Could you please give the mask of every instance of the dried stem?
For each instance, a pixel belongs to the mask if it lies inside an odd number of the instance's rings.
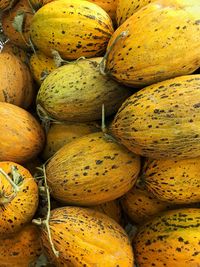
[[[101,74],[105,76],[106,75],[108,74],[106,70],[106,62],[111,51],[117,42],[122,38],[126,37],[128,35],[128,31],[124,31],[120,33],[113,42],[106,52],[106,53],[103,58],[99,65],[99,69]]]
[[[0,173],[3,174],[3,175],[8,182],[9,182],[13,189],[13,191],[10,195],[6,195],[4,192],[0,194],[1,195],[0,198],[0,204],[3,205],[11,202],[15,197],[20,190],[18,186],[14,183],[7,173],[1,168],[0,169]]]
[[[46,227],[48,237],[51,248],[53,252],[56,257],[59,257],[59,251],[56,250],[52,239],[49,223],[50,219],[51,204],[50,199],[50,195],[49,188],[47,184],[47,182],[45,166],[46,163],[42,165],[43,176],[44,180],[44,185],[46,193],[47,201],[47,215],[45,220],[37,219],[32,220],[33,223],[40,226],[43,225]]]
[[[8,175],[5,171],[4,173],[4,171],[1,167],[0,169],[0,173],[2,173],[6,179],[11,185],[12,186],[15,193],[19,192],[20,191],[19,188],[12,180]]]

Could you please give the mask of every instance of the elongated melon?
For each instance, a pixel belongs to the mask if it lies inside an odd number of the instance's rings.
[[[174,210],[163,213],[153,219],[142,226],[139,230],[134,241],[134,249],[136,256],[136,260],[137,264],[141,267],[147,267],[151,266],[160,267],[166,266],[164,267],[197,267],[200,262],[200,214],[200,209],[190,209]]]
[[[132,95],[128,100],[126,100],[118,112],[112,124],[112,132],[116,138],[117,138],[129,149],[135,153],[152,158],[192,158],[200,156],[200,99],[200,74],[195,75],[191,75],[179,77],[161,82],[145,88]]]
[[[83,56],[88,57],[100,56],[105,52],[107,44],[113,32],[112,22],[108,14],[100,7],[93,3],[87,1],[77,0],[76,1],[70,0],[61,0],[48,3],[39,9],[35,14],[31,23],[31,27],[30,29],[32,41],[36,47],[48,56],[52,56],[52,50],[55,50],[59,52],[62,58],[69,59],[76,59]]]
[[[150,84],[178,76],[190,74],[200,67],[200,21],[199,17],[200,11],[200,7],[199,0],[158,0],[147,5],[134,14],[121,25],[112,36],[109,42],[107,49],[106,63],[102,71],[109,75],[120,82],[133,87],[143,87]]]

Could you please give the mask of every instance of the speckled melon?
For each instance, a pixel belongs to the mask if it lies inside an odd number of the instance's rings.
[[[177,204],[181,203],[184,204],[196,202],[200,202],[200,158],[198,158],[179,160],[166,159],[158,160],[153,160],[149,161],[144,171],[143,177],[146,188],[155,195],[158,199],[172,203]]]
[[[0,124],[0,161],[8,160],[13,161],[19,163],[23,163],[28,161],[32,159],[38,155],[41,151],[43,147],[44,143],[44,133],[42,128],[38,122],[30,113],[23,109],[12,104],[0,102],[0,118],[1,116]]]
[[[56,66],[53,58],[47,56],[41,52],[39,51],[38,51],[30,56],[30,69],[34,79],[40,86],[42,82],[45,77],[45,75],[47,75],[55,69],[56,69]]]
[[[65,145],[51,158],[46,167],[46,172],[48,184],[53,197],[61,202],[88,206],[102,203],[116,199],[126,193],[135,183],[140,170],[140,158],[115,142],[105,137],[103,133],[93,133],[79,138]]]
[[[89,0],[87,1],[92,2],[103,8],[109,15],[112,19],[114,22],[116,14],[117,1],[119,0]]]
[[[107,202],[94,206],[88,207],[90,208],[103,213],[115,220],[116,222],[120,224],[121,222],[121,215],[122,217],[121,209],[119,201],[116,200]]]
[[[52,123],[46,135],[46,141],[45,146],[43,150],[42,157],[46,160],[55,154],[61,147],[70,142],[80,137],[91,133],[94,132],[100,131],[100,126],[98,129],[96,124],[94,123],[74,123],[68,122],[62,123]]]
[[[127,235],[124,230],[113,220],[104,214],[90,209],[75,207],[63,207],[51,211],[50,224],[50,230],[55,248],[59,253],[59,257],[56,258],[52,251],[47,235],[46,228],[41,228],[42,233],[41,234],[42,242],[48,255],[48,257],[52,259],[56,266],[61,266],[65,267],[72,266],[81,267],[85,266],[112,267],[120,266],[121,267],[132,267],[133,265],[134,257],[131,245]]]
[[[12,53],[8,52],[1,52],[0,55],[0,70],[1,68],[0,77],[0,101],[2,102],[6,102],[19,106],[23,107],[27,107],[30,105],[32,98],[28,99],[28,95],[34,96],[33,95],[33,87],[32,80],[28,67],[16,56]]]
[[[132,95],[128,100],[126,100],[118,112],[112,124],[112,133],[130,150],[137,154],[157,159],[162,158],[192,158],[200,156],[200,99],[200,74],[179,77],[161,82],[145,88]]]
[[[40,239],[39,232],[36,226],[32,225],[33,224],[28,224],[20,231],[8,237],[1,239],[0,246],[0,266],[3,267],[20,267],[35,266],[36,262],[38,258],[42,253],[42,248],[40,243]]]
[[[152,266],[157,267],[195,267],[199,266],[200,260],[200,209],[184,209],[169,211],[161,214],[142,226],[139,230],[134,240],[134,250],[137,264],[141,267],[148,267]]]
[[[25,49],[28,49],[30,44],[29,42],[30,34],[30,25],[33,15],[33,11],[30,6],[28,0],[20,0],[12,9],[7,11],[3,13],[2,18],[2,25],[4,33],[9,39],[11,42]],[[24,15],[22,30],[22,34],[15,29],[13,25],[15,18],[19,13],[23,13]]]
[[[10,41],[7,41],[4,45],[1,51],[2,52],[10,53],[13,54],[19,58],[22,62],[27,64],[28,62],[28,57],[27,53],[23,49],[18,46],[14,44]]]
[[[34,216],[38,206],[39,195],[38,194],[38,187],[34,179],[28,170],[20,165],[13,162],[7,161],[0,161],[0,182],[1,180],[0,189],[0,237],[2,238],[14,233],[18,231],[23,228],[23,226],[30,222],[33,217]]]
[[[99,71],[99,63],[102,59],[101,57],[99,58],[94,58],[91,60],[84,59],[72,62],[71,63],[60,67],[51,72],[43,82],[39,90],[37,97],[37,102],[52,118],[63,121],[64,120],[78,122],[86,122],[101,119],[102,113],[102,104],[104,104],[106,117],[115,113],[127,97],[130,96],[130,90],[114,81],[108,77],[102,75]]]
[[[141,224],[150,219],[160,212],[169,209],[171,205],[169,203],[162,201],[157,198],[151,193],[146,190],[145,189],[138,186],[135,186],[121,198],[121,203],[124,211],[134,223]]]
[[[0,67],[1,71],[0,76],[0,102],[6,102],[11,103],[26,109],[31,105],[33,101],[35,96],[35,92],[33,84],[33,81],[28,64],[28,56],[24,50],[8,41],[4,46],[0,54]]]
[[[158,0],[144,7],[134,14],[119,27],[112,36],[107,47],[108,53],[105,64],[103,64],[101,69],[108,75],[120,82],[133,87],[141,87],[171,78],[183,75],[190,74],[200,67],[200,18],[199,20],[200,9],[199,0],[170,0],[160,1]]]
[[[100,56],[105,52],[107,44],[113,32],[112,22],[108,14],[100,7],[87,1],[77,0],[76,1],[70,0],[61,0],[48,3],[39,9],[35,14],[31,23],[31,38],[35,46],[48,56],[52,56],[52,49],[58,51],[63,59],[76,59],[83,56],[88,57]]]
[[[117,5],[116,12],[116,16],[117,24],[120,25],[124,23],[124,21],[130,17],[136,12],[143,7],[152,2],[156,0],[131,0],[133,1],[127,0],[118,0]]]

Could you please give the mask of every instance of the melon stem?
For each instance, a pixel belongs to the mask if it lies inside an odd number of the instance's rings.
[[[101,129],[103,133],[107,133],[106,132],[107,128],[106,130],[105,117],[105,107],[103,103],[102,106],[102,118]]]
[[[16,191],[16,193],[20,191],[19,188],[12,180],[6,172],[5,173],[1,167],[0,170],[0,174],[1,172],[9,183],[10,183],[14,190],[15,193]]]
[[[43,220],[39,218],[40,219],[33,219],[32,222],[33,223],[39,226],[40,226],[44,225],[46,228],[49,241],[51,248],[53,252],[56,257],[59,257],[59,251],[58,251],[55,249],[51,234],[49,223],[50,219],[51,204],[50,199],[50,195],[49,188],[47,184],[46,172],[45,165],[48,161],[47,159],[47,161],[44,165],[43,163],[41,170],[42,168],[44,180],[44,184],[46,192],[47,200],[47,214],[46,219]]]
[[[102,60],[99,65],[99,70],[101,74],[105,76],[106,75],[108,74],[106,70],[106,62],[111,51],[115,45],[120,39],[125,37],[127,36],[129,32],[128,31],[124,31],[120,33],[113,42],[106,52]]]
[[[8,196],[4,195],[2,195],[4,196],[0,198],[0,204],[5,204],[9,203],[14,199],[17,194],[17,192],[19,192],[20,191],[18,186],[14,183],[7,173],[5,172],[4,171],[2,168],[0,168],[0,172],[10,184],[11,185],[13,189],[13,193]]]
[[[51,235],[49,223],[50,219],[51,204],[50,199],[50,195],[49,188],[47,184],[46,172],[45,165],[43,165],[44,180],[47,196],[47,200],[48,206],[46,219],[42,222],[46,227],[48,235],[49,241],[51,245],[52,250],[56,257],[59,257],[59,251],[56,250],[53,243]]]

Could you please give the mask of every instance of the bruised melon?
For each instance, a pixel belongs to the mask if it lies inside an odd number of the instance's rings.
[[[122,83],[134,87],[141,87],[178,76],[190,74],[200,67],[200,22],[199,18],[200,10],[199,0],[169,0],[159,1],[159,0],[147,5],[134,14],[119,27],[112,36],[107,47],[107,53],[105,66],[101,68],[105,73]]]
[[[152,158],[180,158],[178,159],[200,157],[200,99],[200,74],[195,75],[191,75],[179,77],[161,82],[145,88],[132,95],[128,100],[126,100],[116,115],[112,125],[112,132],[116,138],[118,138],[127,148],[135,153]]]
[[[50,222],[49,224],[52,238],[55,248],[60,253],[58,258],[52,253],[52,249],[48,238],[48,234],[45,228],[41,228],[41,236],[43,245],[48,256],[56,266],[62,266],[66,267],[71,266],[81,267],[83,266],[114,267],[118,266],[123,267],[132,267],[134,256],[130,242],[123,228],[122,228],[113,220],[104,214],[90,209],[75,207],[63,207],[51,211]]]
[[[159,267],[195,267],[199,266],[200,260],[200,213],[200,209],[193,209],[185,209],[168,211],[161,214],[145,224],[139,229],[134,240],[134,250],[137,264],[141,267],[148,267],[152,266]]]
[[[52,56],[52,49],[58,51],[63,59],[76,59],[80,57],[91,57],[103,55],[106,49],[107,44],[113,32],[112,22],[108,14],[101,8],[95,4],[85,1],[79,0],[75,1],[71,0],[61,0],[48,3],[39,9],[35,14],[31,23],[31,39],[36,47],[48,56]]]
[[[140,158],[115,142],[106,137],[101,133],[93,133],[79,138],[63,146],[49,161],[46,167],[46,174],[48,183],[52,196],[61,202],[89,206],[99,204],[116,199],[126,193],[135,183],[140,170]]]

